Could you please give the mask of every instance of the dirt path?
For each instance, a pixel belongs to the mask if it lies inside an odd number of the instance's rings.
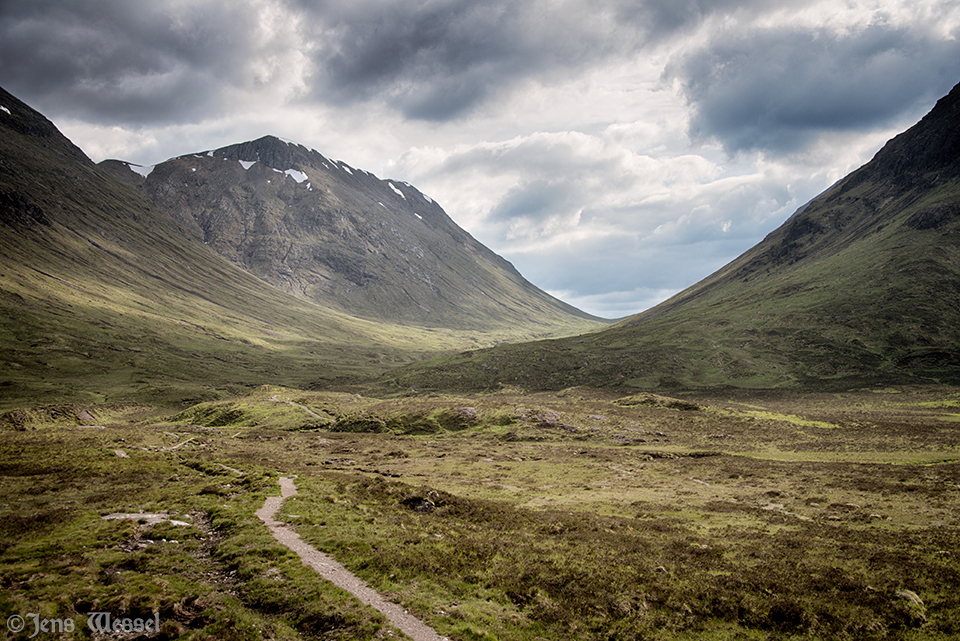
[[[275,395],[268,400],[278,403],[286,404],[295,407],[299,408],[303,410],[310,415],[316,418],[325,420],[325,417],[318,414],[309,408],[303,405],[281,398]]]
[[[256,514],[267,526],[278,541],[296,553],[306,564],[335,585],[351,593],[362,602],[380,611],[391,624],[415,641],[446,641],[446,637],[442,637],[434,630],[406,612],[401,606],[386,600],[378,593],[336,561],[302,540],[296,532],[274,518],[284,499],[297,494],[296,486],[290,478],[280,477],[281,496],[267,498],[263,506]]]

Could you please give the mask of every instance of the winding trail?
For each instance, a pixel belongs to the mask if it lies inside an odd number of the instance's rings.
[[[318,414],[309,408],[301,404],[295,403],[295,402],[280,398],[277,394],[268,399],[273,402],[284,404],[299,408],[303,410],[308,414],[316,418],[324,420],[326,418]]]
[[[302,540],[298,534],[274,519],[284,499],[297,494],[297,490],[292,478],[280,477],[281,496],[277,497],[268,497],[260,510],[255,513],[266,525],[276,539],[297,554],[305,564],[338,587],[351,593],[363,603],[380,611],[393,626],[415,641],[448,641],[434,630],[408,613],[400,606],[387,600],[339,563]]]

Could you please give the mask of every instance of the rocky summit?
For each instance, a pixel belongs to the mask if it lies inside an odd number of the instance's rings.
[[[481,329],[503,323],[542,324],[546,335],[550,326],[563,319],[597,321],[529,284],[507,261],[495,254],[454,223],[440,205],[408,183],[383,179],[299,145],[269,136],[260,139],[172,159],[156,166],[144,168],[109,160],[102,164],[138,186],[153,204],[175,218],[186,232],[237,265],[285,291],[356,316],[424,326]]]

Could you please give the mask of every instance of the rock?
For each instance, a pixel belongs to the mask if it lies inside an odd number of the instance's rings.
[[[650,393],[643,393],[625,397],[612,401],[613,404],[623,407],[643,406],[658,407],[687,411],[697,411],[703,409],[701,406],[695,403],[682,400]]]
[[[432,513],[436,508],[436,504],[431,500],[427,498],[419,496],[412,496],[403,500],[402,503],[409,508],[417,512],[424,513]]]
[[[537,414],[536,417],[540,422],[542,426],[547,426],[551,427],[556,426],[560,423],[561,413],[549,410],[544,410]]]
[[[905,225],[913,229],[917,230],[938,229],[945,226],[960,215],[960,208],[955,204],[940,204],[918,212],[906,221]]]
[[[455,408],[453,411],[460,415],[463,419],[469,421],[473,421],[477,419],[478,415],[478,411],[473,407],[461,407],[459,408]]]

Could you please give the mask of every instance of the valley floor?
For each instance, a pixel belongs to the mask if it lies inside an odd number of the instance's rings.
[[[670,397],[644,393],[626,397],[586,388],[534,394],[511,388],[489,395],[377,399],[336,392],[309,392],[266,386],[245,396],[198,405],[171,416],[137,405],[38,407],[0,416],[0,618],[26,624],[17,638],[28,638],[36,621],[61,622],[60,638],[89,638],[88,612],[110,612],[116,618],[160,620],[160,638],[382,639],[403,637],[382,615],[319,577],[273,537],[255,512],[278,491],[278,476],[295,477],[299,493],[285,500],[275,519],[296,531],[303,541],[334,558],[380,593],[450,639],[950,639],[960,633],[960,390],[950,388],[878,389],[827,395],[744,391]]]

